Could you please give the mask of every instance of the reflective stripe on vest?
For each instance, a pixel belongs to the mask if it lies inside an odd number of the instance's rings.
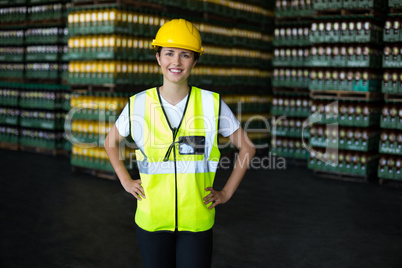
[[[136,158],[146,198],[137,202],[136,222],[141,228],[148,231],[173,230],[198,232],[210,229],[214,225],[215,209],[209,210],[208,206],[204,204],[203,198],[209,194],[204,188],[212,187],[220,155],[217,142],[218,136],[218,121],[220,105],[220,98],[219,94],[193,87],[190,91],[183,117],[181,122],[177,129],[171,127],[161,104],[158,88],[152,88],[132,96],[129,102],[131,133],[132,137],[139,149],[136,152]],[[204,146],[191,146],[195,144],[187,141],[203,141]],[[167,153],[170,147],[172,148],[171,153]],[[165,155],[169,158],[164,161]]]

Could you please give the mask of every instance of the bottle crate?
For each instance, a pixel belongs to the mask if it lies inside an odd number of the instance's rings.
[[[19,129],[17,126],[1,125],[0,126],[0,141],[9,144],[18,144],[19,140]]]
[[[75,109],[75,112],[73,116],[73,120],[92,120],[108,122],[116,120],[123,109],[127,103],[128,98],[128,94],[117,93],[113,94],[97,93],[88,93],[84,94],[73,94],[71,97],[71,107]]]
[[[68,89],[66,86],[58,85],[34,84],[27,84],[24,88],[20,93],[19,106],[23,108],[32,108],[53,110],[58,109],[62,109],[64,100],[64,95]]]
[[[52,4],[35,6],[31,6],[27,7],[27,18],[30,22],[31,21],[55,20],[62,19],[65,17],[65,5],[61,3],[54,3]]]
[[[379,178],[390,179],[398,180],[402,180],[402,167],[401,158],[399,157],[395,157],[394,155],[390,155],[383,154],[380,158],[378,168],[378,173],[377,173]]]
[[[363,70],[349,69],[341,69],[340,71],[337,69],[320,69],[318,70],[312,70],[310,73],[310,82],[308,88],[311,90],[320,90],[318,91],[327,90],[339,91],[372,92],[379,92],[381,87],[381,82],[380,77],[377,73],[372,70],[368,69]]]
[[[310,139],[310,146],[315,147],[334,148],[338,148],[342,150],[351,150],[355,151],[368,152],[377,149],[379,138],[379,132],[376,132],[371,129],[350,127],[348,128],[344,127],[340,127],[339,129],[328,130],[327,128],[325,131],[325,126],[314,126],[311,128]]]
[[[165,24],[166,18],[152,14],[140,13],[129,10],[125,10],[120,7],[108,6],[110,7],[98,8],[89,8],[82,10],[74,10],[69,13],[68,18],[68,27],[70,35],[74,36],[79,35],[102,34],[124,34],[137,36],[150,37],[154,36],[161,25]]]
[[[0,62],[23,62],[24,60],[24,48],[22,47],[0,47]]]
[[[314,15],[313,3],[311,2],[314,2],[310,0],[302,1],[284,1],[278,0],[276,1],[275,12],[275,16],[278,18],[304,17],[309,17]]]
[[[25,64],[25,76],[26,78],[39,79],[58,79],[60,78],[60,74],[61,64],[55,63],[29,63]]]
[[[29,146],[48,149],[59,149],[63,148],[62,132],[45,130],[41,130],[28,128],[21,128],[20,131],[19,143],[23,146]]]
[[[388,154],[392,154],[401,156],[402,154],[402,134],[400,131],[383,129],[381,135],[381,139],[379,143],[379,152],[381,153]]]
[[[20,6],[16,7],[7,7],[1,8],[0,6],[0,22],[3,23],[14,23],[23,22],[26,20],[27,14],[27,8],[24,6]]]
[[[273,118],[271,122],[272,130],[272,135],[275,136],[288,137],[299,138],[297,137],[309,138],[310,136],[310,131],[309,127],[304,127],[303,124],[306,120],[307,119],[295,118],[286,118],[282,120],[275,120],[275,118]]]
[[[19,103],[19,97],[20,93],[18,89],[12,87],[8,87],[5,83],[5,85],[0,85],[0,106],[17,107],[18,107]]]
[[[107,154],[104,148],[102,147],[85,148],[85,146],[81,146],[78,144],[72,146],[71,163],[72,166],[84,167],[99,170],[114,172],[114,170],[111,164]],[[135,155],[132,149],[126,149],[124,155],[124,161],[126,166],[129,170],[134,168],[133,167],[135,159]]]
[[[312,23],[310,31],[309,39],[311,43],[362,43],[381,44],[383,34],[381,25],[376,21],[367,17],[363,20],[355,20],[345,16],[345,19],[341,21],[336,21],[320,19]]]
[[[20,111],[18,108],[14,108],[0,107],[0,124],[3,125],[11,125],[18,126],[19,121],[19,117]]]
[[[397,43],[393,45],[386,45],[384,48],[383,62],[382,64],[383,68],[402,68],[402,55],[400,47]]]
[[[49,62],[55,62],[60,61],[62,60],[62,56],[66,50],[66,46],[49,45],[45,45],[43,46],[27,46],[26,51],[26,61],[33,62],[38,62],[42,61]]]
[[[309,66],[316,67],[349,67],[372,68],[376,68],[382,64],[382,60],[381,51],[378,50],[367,45],[359,45],[325,46],[321,45],[319,46],[313,46],[311,49],[309,60],[310,58]]]
[[[288,97],[278,96],[274,96],[272,101],[272,105],[271,114],[273,115],[295,117],[308,117],[310,114],[310,108],[311,102],[309,98],[300,96]]]
[[[344,0],[336,0],[332,1],[324,0],[317,0],[313,1],[313,9],[316,11],[321,10],[325,10],[332,9],[330,10],[342,9],[343,7]]]
[[[300,69],[292,68],[275,68],[273,74],[272,86],[275,87],[281,87],[304,88],[308,88],[310,84],[310,70],[305,68],[298,68]]]
[[[381,121],[380,126],[382,128],[393,129],[397,129],[402,130],[402,109],[400,105],[401,104],[393,103],[386,103],[382,109]]]
[[[24,30],[1,30],[0,33],[0,40],[1,44],[6,45],[17,45],[22,46],[24,43],[24,34],[25,34]]]
[[[78,120],[74,119],[71,125],[71,135],[70,141],[74,141],[73,144],[80,143],[87,143],[85,144],[93,143],[99,146],[103,146],[104,140],[106,136],[114,124],[114,121],[110,122],[104,121],[105,122],[97,121],[88,121],[88,119],[84,120]]]
[[[275,137],[271,139],[271,153],[275,155],[291,158],[304,159],[308,159],[309,155],[309,153],[303,145],[302,140],[299,138],[277,137]]]
[[[399,15],[393,15],[395,16],[390,16],[386,19],[384,28],[383,33],[383,41],[386,42],[401,42],[402,40],[402,30],[401,23],[402,17]]]
[[[156,63],[141,63],[133,62],[111,61],[87,61],[83,62],[79,61],[69,61],[68,82],[71,84],[137,84],[148,85],[155,84],[155,81],[160,81],[161,77],[159,67]]]
[[[8,64],[0,63],[0,78],[13,78],[22,79],[24,75],[24,64],[16,63],[12,63]]]
[[[275,28],[274,33],[274,38],[272,42],[272,43],[275,47],[286,46],[295,46],[293,47],[302,46],[310,46],[311,42],[309,38],[310,32],[310,28],[307,26],[302,27],[298,26],[290,27],[292,26],[278,26],[278,28]]]
[[[310,50],[307,48],[276,48],[274,51],[274,59],[272,63],[275,67],[287,66],[296,67],[306,67],[310,66],[310,56],[309,58]]]
[[[334,105],[327,101],[314,100],[311,106],[310,112],[311,114],[309,118],[310,122],[324,124],[332,124],[336,123],[341,126],[369,127],[378,125],[380,117],[380,108],[379,104],[375,103],[367,102],[363,103],[359,101],[340,101]]]
[[[383,73],[382,89],[382,93],[402,94],[402,70],[385,70],[384,75]]]
[[[349,10],[358,9],[372,9],[383,10],[384,6],[388,3],[384,0],[363,0],[359,1],[347,0],[315,0],[317,1],[313,1],[313,6],[314,10],[318,11],[325,10],[340,10],[345,9]]]
[[[323,150],[314,148],[310,153],[310,158],[308,162],[308,166],[310,169],[326,171],[333,172],[338,172],[347,174],[364,175],[368,175],[376,173],[378,162],[378,155],[374,153],[359,152],[353,151],[339,151],[338,153],[329,151],[327,153]]]
[[[60,112],[40,110],[20,110],[20,120],[19,124],[21,127],[30,128],[44,129],[49,130],[59,130],[63,129],[64,125],[65,114],[64,112]]]
[[[81,36],[71,37],[68,42],[68,60],[125,60],[129,61],[136,60],[142,61],[155,60],[155,51],[151,47],[152,39],[117,35],[95,35],[91,36]]]

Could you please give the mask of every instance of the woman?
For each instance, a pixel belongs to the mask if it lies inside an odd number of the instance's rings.
[[[188,85],[188,78],[199,57],[203,52],[200,34],[194,25],[184,19],[174,19],[161,26],[151,46],[157,50],[156,58],[163,75],[163,86],[152,88],[132,96],[105,140],[106,151],[124,189],[138,199],[135,219],[137,226],[137,238],[146,267],[210,267],[212,251],[212,227],[214,223],[215,207],[228,201],[239,185],[255,152],[254,146],[226,104],[220,100],[219,94]],[[229,139],[240,151],[234,168],[224,187],[221,191],[213,189],[213,183],[220,156],[218,145],[218,132]],[[119,145],[127,136],[131,136],[138,147],[135,154],[141,178],[132,179],[119,156]]]

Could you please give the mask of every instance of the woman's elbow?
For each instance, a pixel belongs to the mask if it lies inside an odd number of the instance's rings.
[[[251,158],[254,157],[255,153],[256,155],[256,150],[255,146],[251,141],[251,144],[249,146],[248,151]]]

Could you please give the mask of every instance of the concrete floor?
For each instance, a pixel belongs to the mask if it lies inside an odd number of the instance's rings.
[[[342,267],[402,267],[402,190],[381,187],[373,183],[355,183],[315,178],[307,168],[288,166],[286,170],[250,170],[237,192],[230,202],[218,208],[214,236],[213,268],[238,267],[287,267]],[[125,193],[119,182],[95,178],[85,174],[73,173],[67,158],[46,156],[5,150],[0,150],[1,177],[0,181],[1,229],[0,267],[108,267],[143,267],[137,244],[133,219],[136,205],[134,198]],[[216,188],[221,187],[228,176],[229,171],[221,170],[217,173]]]

